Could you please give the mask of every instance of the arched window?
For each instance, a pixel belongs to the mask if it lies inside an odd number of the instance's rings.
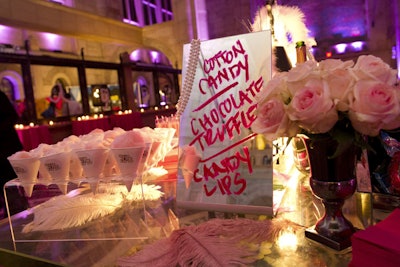
[[[7,77],[3,77],[1,80],[0,85],[0,90],[4,93],[5,93],[8,98],[13,105],[15,101],[14,85]]]

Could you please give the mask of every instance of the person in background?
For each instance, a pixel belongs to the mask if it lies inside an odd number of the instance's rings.
[[[57,83],[57,84],[52,87],[50,96],[46,98],[49,104],[48,108],[44,111],[41,114],[43,118],[53,118],[61,116],[65,116],[62,114],[63,110],[63,107],[65,107],[65,90],[62,86],[62,85]]]
[[[66,93],[64,99],[65,105],[63,108],[63,115],[66,116],[72,116],[81,115],[83,112],[81,104],[77,101],[75,99],[70,93]]]
[[[0,183],[1,187],[0,200],[0,208],[4,212],[1,214],[6,214],[5,206],[4,193],[3,189],[6,182],[13,179],[17,177],[17,176],[7,158],[16,152],[22,150],[23,148],[18,135],[14,126],[18,122],[19,118],[18,114],[6,95],[0,90]]]

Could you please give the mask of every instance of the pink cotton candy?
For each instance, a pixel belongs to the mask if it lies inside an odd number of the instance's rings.
[[[115,137],[113,142],[111,144],[111,148],[122,148],[131,147],[144,146],[145,142],[145,138],[143,136],[139,131],[135,131],[131,130],[132,131],[127,131],[124,133]]]
[[[25,151],[19,151],[13,154],[13,155],[8,158],[12,159],[25,159],[34,157],[35,156],[30,153]]]
[[[185,146],[183,149],[182,164],[182,168],[186,169],[191,172],[193,172],[197,167],[200,161],[201,157],[200,153],[198,152],[194,146]]]
[[[86,144],[85,142],[85,146],[84,144],[85,149],[103,149],[108,148],[102,143],[104,142],[87,142]]]
[[[113,139],[117,136],[121,134],[126,133],[124,132],[126,131],[121,128],[116,127],[112,130],[109,130],[105,132],[104,133],[104,139],[112,138]]]

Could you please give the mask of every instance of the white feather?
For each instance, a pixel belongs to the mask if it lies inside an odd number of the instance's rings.
[[[159,191],[160,187],[153,185],[148,185],[144,184],[142,189],[142,185],[134,185],[130,193],[127,192],[125,185],[109,185],[99,188],[99,193],[95,194],[91,193],[86,194],[82,194],[85,190],[80,189],[70,194],[57,196],[32,209],[34,216],[33,221],[28,224],[23,228],[22,232],[26,233],[34,231],[44,231],[64,229],[81,226],[91,221],[111,214],[123,206],[126,202],[130,203],[144,200],[156,200],[160,198],[163,193]]]
[[[316,45],[316,42],[314,38],[309,36],[309,31],[305,23],[305,17],[302,11],[297,7],[282,6],[278,5],[272,5],[272,13],[274,20],[273,26],[274,32],[274,46],[283,46],[291,62],[292,66],[295,66],[296,62],[296,54],[295,43],[299,41],[304,41],[307,47],[311,47]],[[271,23],[269,15],[268,16],[267,6],[263,6],[257,13],[254,19],[254,23],[252,25],[252,31],[254,32],[271,29]]]

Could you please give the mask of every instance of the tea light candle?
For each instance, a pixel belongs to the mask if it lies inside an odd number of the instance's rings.
[[[97,119],[98,117],[97,113],[96,115],[95,113],[94,118]]]
[[[121,115],[122,113],[122,111],[118,111],[118,114]]]
[[[155,110],[157,111],[158,109],[157,105],[154,109]]]
[[[29,125],[30,127],[34,127],[34,123],[32,122],[30,122]]]
[[[143,114],[144,110],[143,107],[142,109],[141,107],[140,112],[142,112]]]
[[[53,121],[49,121],[49,125],[53,125],[55,123]]]
[[[83,119],[80,117],[78,117],[77,120],[80,121]]]
[[[100,118],[103,118],[103,114],[100,114]]]

